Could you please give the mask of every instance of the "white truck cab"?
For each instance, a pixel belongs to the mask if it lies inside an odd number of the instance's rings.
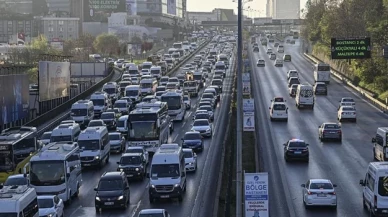
[[[150,72],[151,76],[152,76],[157,79],[161,79],[160,78],[162,75],[162,70],[160,66],[153,66],[150,68]]]

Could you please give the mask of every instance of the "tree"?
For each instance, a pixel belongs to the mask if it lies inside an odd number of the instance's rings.
[[[98,52],[102,54],[106,54],[111,55],[116,54],[119,48],[119,38],[116,36],[112,34],[109,34],[105,33],[100,35],[98,35],[93,44],[94,49]]]
[[[46,52],[49,50],[49,44],[47,38],[43,35],[39,35],[36,39],[32,40],[31,44],[31,48],[37,50],[37,51]]]
[[[82,48],[93,48],[93,43],[96,38],[90,34],[86,33],[84,34],[82,34],[76,41],[76,46]]]

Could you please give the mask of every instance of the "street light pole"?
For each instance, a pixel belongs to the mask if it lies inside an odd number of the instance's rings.
[[[236,217],[243,217],[242,208],[242,161],[242,120],[243,119],[242,114],[242,73],[242,57],[243,47],[242,20],[242,7],[243,5],[242,0],[238,0],[238,32],[237,55],[237,62],[238,66],[237,75],[237,133],[236,140],[237,138],[236,145]]]

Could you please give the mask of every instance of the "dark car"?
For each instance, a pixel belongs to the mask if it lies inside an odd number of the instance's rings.
[[[103,112],[101,115],[100,119],[105,123],[107,128],[110,129],[114,129],[115,131],[116,127],[116,114],[113,112]]]
[[[201,136],[200,132],[194,131],[189,131],[191,132],[186,132],[184,136],[181,140],[182,140],[182,147],[185,148],[190,148],[194,150],[195,151],[203,151],[204,147],[202,134]]]
[[[253,48],[253,52],[259,52],[259,47],[258,46],[254,46]]]
[[[124,172],[127,178],[130,179],[138,179],[143,180],[146,176],[146,160],[145,156],[141,153],[126,153],[121,156],[121,157],[119,162],[117,162],[118,166],[118,171],[120,171]]]
[[[96,191],[95,202],[95,207],[96,211],[102,210],[104,208],[121,208],[125,209],[129,206],[130,202],[130,191],[129,184],[124,172],[105,172],[101,177],[97,186],[93,191]]]
[[[323,123],[322,125],[318,127],[319,131],[319,137],[320,141],[322,141],[330,139],[337,140],[341,142],[342,140],[342,134],[341,125],[338,123]]]
[[[314,86],[314,93],[317,95],[327,95],[328,91],[327,92],[327,87],[326,83],[322,82],[316,82]]]
[[[303,160],[308,162],[309,160],[309,150],[308,148],[309,144],[306,144],[305,141],[298,139],[292,139],[283,144],[284,148],[284,158],[287,162],[290,160]]]
[[[211,83],[212,86],[218,86],[221,93],[222,91],[223,83],[222,79],[213,79]]]

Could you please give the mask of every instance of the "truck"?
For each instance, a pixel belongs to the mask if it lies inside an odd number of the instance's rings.
[[[313,66],[314,72],[314,81],[317,82],[323,82],[327,84],[329,84],[330,83],[331,71],[330,65],[325,63],[318,63]]]

